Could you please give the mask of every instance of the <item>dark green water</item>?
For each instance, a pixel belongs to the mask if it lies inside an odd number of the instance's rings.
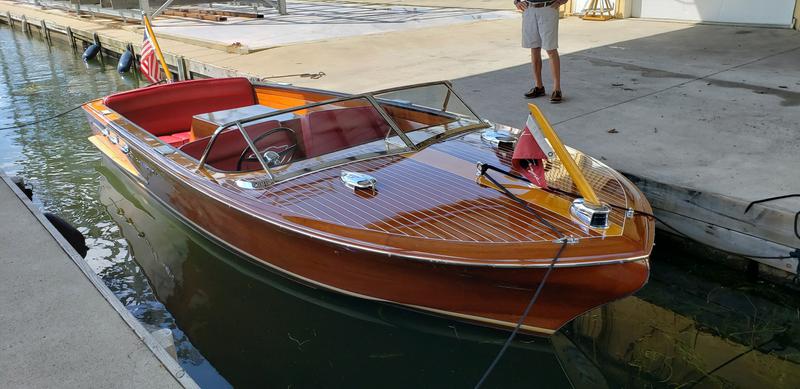
[[[290,281],[236,257],[183,227],[116,171],[85,139],[91,133],[81,114],[73,114],[38,125],[0,132],[0,169],[24,177],[34,186],[36,205],[67,218],[87,236],[90,250],[86,260],[132,313],[150,329],[171,328],[175,334],[181,365],[204,387],[320,388],[325,387],[453,388],[472,387],[500,347],[505,333],[309,288]],[[551,340],[523,337],[516,340],[485,386],[495,388],[642,388],[743,388],[800,387],[800,305],[797,294],[769,284],[747,281],[743,276],[671,247],[676,245],[659,237],[650,284],[634,296],[592,311],[574,321]],[[122,79],[115,70],[116,61],[84,63],[66,45],[50,48],[42,41],[0,25],[0,127],[47,117],[88,100],[139,85],[136,79]]]

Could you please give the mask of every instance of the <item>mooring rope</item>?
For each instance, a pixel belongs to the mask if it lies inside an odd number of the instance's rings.
[[[529,206],[529,203],[510,192],[506,187],[501,184],[488,174],[488,170],[498,171],[505,174],[505,172],[493,166],[478,162],[479,175],[487,179],[508,197],[520,205],[535,216],[541,223],[553,231],[561,242],[561,245],[556,254],[552,259],[542,279],[539,283],[535,291],[517,322],[512,332],[506,339],[503,345],[474,388],[477,389],[481,387],[494,369],[505,353],[531,311],[539,297],[550,275],[565,249],[568,243],[567,237],[556,227],[545,219],[537,212]]]
[[[654,214],[621,206],[616,204],[607,204],[611,207],[626,212],[631,211],[636,215],[652,218],[682,237],[689,240],[703,245],[707,244],[689,236],[682,232]],[[765,256],[753,255],[746,253],[737,252],[714,247],[714,249],[731,255],[745,257],[760,259],[771,259],[780,260],[800,257],[800,249],[795,251],[786,256]],[[792,197],[800,197],[797,193],[796,194],[781,196],[756,201],[750,204],[745,212],[751,208],[754,204]],[[513,178],[521,180],[530,183],[528,179],[512,172],[493,167],[492,169]],[[555,192],[578,198],[582,196],[579,194],[555,188],[549,188],[545,191]],[[795,233],[797,233],[797,223],[800,218],[800,211],[795,215]]]
[[[746,208],[744,212],[745,214],[750,210],[753,205],[763,203],[770,202],[783,199],[790,198],[800,197],[800,194],[790,194],[779,196],[766,198],[759,200],[754,201],[749,204]],[[798,225],[800,221],[800,210],[795,214],[794,223],[794,232],[796,237],[800,240],[800,228]]]
[[[61,117],[79,109],[83,107],[83,106],[89,102],[84,102],[79,105],[54,115],[41,119],[29,122],[19,124],[12,126],[4,127],[0,128],[0,131],[20,128],[38,124],[43,122]],[[145,88],[161,84],[166,82],[166,80],[160,80],[154,83],[150,83],[140,88]]]
[[[76,110],[81,108],[84,105],[82,104],[68,110],[46,118],[30,122],[28,122],[12,126],[4,127],[0,128],[0,131],[20,128],[29,126],[37,124],[63,116]]]
[[[281,78],[297,77],[304,78],[309,78],[315,80],[326,76],[326,73],[321,71],[314,73],[303,73],[291,74],[281,75],[269,76],[260,78],[262,81],[270,79]]]
[[[505,195],[513,200],[530,212],[541,222],[556,233],[563,241],[557,253],[553,258],[536,290],[511,333],[506,339],[501,349],[475,386],[476,389],[481,387],[494,369],[505,353],[538,299],[541,292],[547,280],[567,245],[567,240],[561,231],[541,217],[538,212],[529,207],[528,203],[512,193],[504,186],[494,179],[487,171],[492,170],[511,177],[530,183],[527,179],[510,171],[503,170],[493,166],[478,162],[479,176],[486,178]],[[651,213],[628,208],[615,204],[607,204],[611,207],[625,212],[632,211],[636,215],[652,218],[683,237],[696,243],[705,244],[685,234]],[[786,257],[772,257],[752,255],[716,248],[714,249],[733,255],[761,259],[784,259],[797,258],[800,262],[800,249],[796,250]],[[754,204],[792,197],[800,197],[798,193],[759,200],[750,204],[745,212]],[[572,196],[576,198],[582,197],[575,193],[552,188],[546,190]],[[799,211],[795,218],[795,233],[797,233],[797,222],[800,217]]]

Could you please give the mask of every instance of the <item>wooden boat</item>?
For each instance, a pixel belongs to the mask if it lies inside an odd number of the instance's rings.
[[[579,151],[564,148],[553,134],[547,138],[559,155],[546,160],[547,189],[535,186],[510,172],[511,156],[519,130],[481,120],[444,81],[355,95],[254,82],[242,78],[185,81],[132,90],[87,103],[84,108],[94,133],[89,139],[136,183],[192,228],[231,251],[307,285],[499,328],[511,328],[519,323],[523,332],[547,336],[584,311],[634,293],[647,282],[655,222],[635,212],[651,212],[641,192],[619,173]],[[552,270],[530,315],[521,315],[548,270]],[[550,130],[545,118],[533,109],[537,122]],[[486,174],[476,177],[476,162]]]

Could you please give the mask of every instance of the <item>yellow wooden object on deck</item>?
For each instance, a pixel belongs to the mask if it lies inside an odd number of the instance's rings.
[[[600,201],[595,192],[562,142],[552,127],[539,108],[534,104],[529,103],[528,106],[531,114],[534,119],[568,173],[586,202],[593,205],[601,205]]]

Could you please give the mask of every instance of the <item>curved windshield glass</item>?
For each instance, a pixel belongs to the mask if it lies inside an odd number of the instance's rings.
[[[415,145],[419,145],[427,141],[467,127],[482,123],[481,121],[451,89],[447,84],[437,83],[373,93],[373,95],[380,105],[397,125]]]

